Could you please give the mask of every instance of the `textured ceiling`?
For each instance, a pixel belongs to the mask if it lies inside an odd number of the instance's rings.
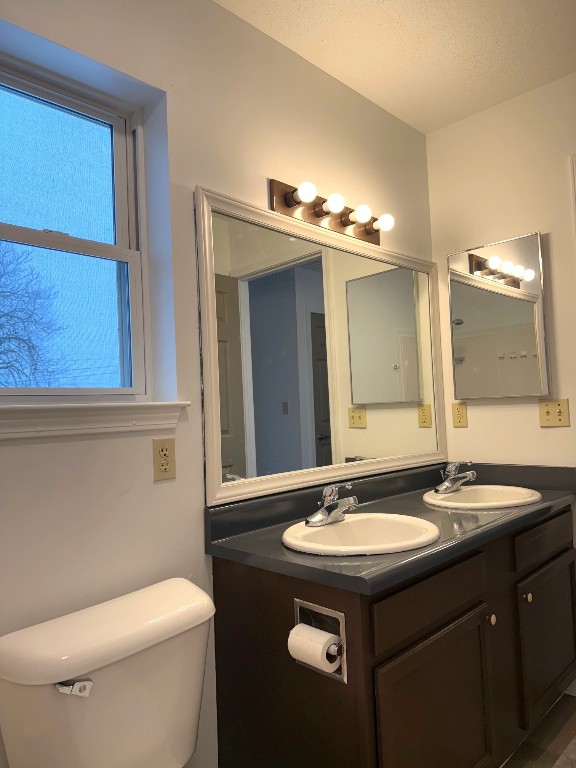
[[[576,0],[215,0],[219,4],[420,131],[427,133],[544,84],[576,71]]]

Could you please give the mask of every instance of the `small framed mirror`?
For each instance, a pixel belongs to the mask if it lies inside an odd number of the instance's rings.
[[[395,469],[442,461],[446,455],[442,405],[441,367],[439,361],[437,265],[392,253],[377,246],[276,213],[265,211],[199,188],[196,192],[201,319],[207,504],[211,505]],[[431,404],[432,426],[418,424],[418,403]],[[351,409],[359,409],[364,416],[359,423],[352,418]]]
[[[540,233],[534,233],[450,254],[449,259],[452,356],[455,397],[460,400],[541,396],[550,394],[546,347],[544,300],[544,282]]]

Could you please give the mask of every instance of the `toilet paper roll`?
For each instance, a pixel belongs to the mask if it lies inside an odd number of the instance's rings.
[[[293,658],[325,672],[335,672],[342,662],[340,656],[335,660],[329,660],[327,656],[328,649],[333,643],[340,644],[341,640],[339,636],[324,631],[305,624],[297,624],[290,632],[288,639],[288,651]]]

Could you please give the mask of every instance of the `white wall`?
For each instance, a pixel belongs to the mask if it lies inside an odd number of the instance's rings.
[[[174,280],[178,396],[193,403],[177,429],[178,480],[153,486],[151,478],[151,439],[145,435],[15,442],[0,445],[0,634],[61,614],[173,575],[190,575],[203,587],[208,587],[210,565],[204,555],[202,455],[193,210],[193,187],[198,184],[262,207],[267,205],[267,177],[296,182],[311,177],[323,194],[339,188],[353,204],[366,200],[376,210],[393,210],[398,226],[382,238],[384,247],[422,258],[431,257],[426,164],[424,137],[208,0],[81,0],[0,0],[0,17],[167,91],[170,199]],[[216,768],[214,671],[209,663],[198,751],[190,764],[198,768]],[[159,303],[155,316],[157,358],[162,351],[162,324],[169,319]],[[169,253],[156,279],[169,274]]]
[[[468,403],[469,428],[454,430],[448,417],[449,456],[453,459],[551,465],[574,465],[576,460],[576,363],[573,338],[576,316],[576,252],[569,155],[576,153],[576,74],[542,87],[431,134],[427,139],[433,244],[434,256],[442,266],[441,296],[444,375],[448,413],[453,398],[445,258],[448,253],[538,230],[545,234],[544,250],[549,259],[550,353],[554,396],[571,398],[573,411],[572,427],[555,429],[539,428],[536,398],[519,401]]]

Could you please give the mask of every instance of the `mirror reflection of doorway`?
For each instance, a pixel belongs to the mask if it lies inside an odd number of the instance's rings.
[[[228,482],[244,478],[332,464],[322,264],[321,257],[314,257],[306,262],[250,277],[240,278],[219,274],[215,276],[219,377],[222,465],[222,481]]]
[[[310,313],[311,333],[311,351],[313,378],[314,419],[316,466],[326,466],[332,464],[331,434],[327,356],[325,321],[325,314]]]
[[[219,378],[222,469],[223,482],[239,479],[246,476],[246,462],[242,372],[241,338],[238,279],[226,275],[216,274],[215,279]]]
[[[313,360],[311,323],[313,315],[323,318],[324,308],[322,269],[321,258],[316,258],[303,263],[246,280],[249,318],[249,341],[251,364],[249,372],[244,368],[245,378],[251,374],[253,410],[247,408],[247,420],[252,419],[254,440],[255,472],[258,476],[295,469],[307,468],[331,463],[327,373],[326,368],[325,331],[323,340],[324,373],[323,384],[316,382],[314,368],[319,364]],[[316,428],[316,400],[323,403],[320,427]],[[317,434],[328,435],[325,446],[317,449]],[[318,387],[323,387],[324,395],[316,394]],[[247,339],[243,338],[243,347],[247,347]]]

